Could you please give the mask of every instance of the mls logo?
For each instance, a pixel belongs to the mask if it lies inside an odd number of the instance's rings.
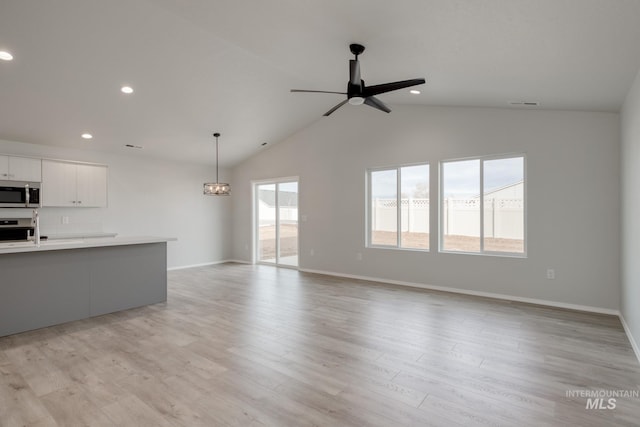
[[[588,398],[586,405],[586,409],[608,409],[612,410],[616,408],[616,398],[609,398],[606,402],[604,398]]]

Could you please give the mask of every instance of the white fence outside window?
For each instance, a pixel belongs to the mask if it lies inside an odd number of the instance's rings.
[[[260,200],[259,203],[259,209],[260,213],[259,224],[261,226],[269,226],[275,224],[276,216],[276,208],[269,205]],[[280,219],[281,223],[298,223],[298,207],[280,207]]]
[[[484,205],[484,237],[514,239],[522,239],[524,235],[524,202],[522,198],[486,198]],[[479,237],[480,233],[479,220],[480,200],[476,198],[445,198],[443,202],[443,216],[442,227],[445,235],[458,235]],[[420,199],[406,198],[401,200],[401,222],[402,232],[410,232],[429,233],[429,199]],[[372,231],[390,231],[395,232],[397,227],[397,199],[374,199],[371,213]]]

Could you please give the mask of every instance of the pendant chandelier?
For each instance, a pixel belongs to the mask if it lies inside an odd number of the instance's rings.
[[[220,133],[214,133],[213,135],[216,140],[216,179],[215,183],[204,183],[204,188],[203,193],[206,195],[230,195],[230,185],[227,183],[220,183],[218,175],[218,138],[220,137]]]

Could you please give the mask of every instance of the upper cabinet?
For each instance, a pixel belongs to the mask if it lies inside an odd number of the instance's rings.
[[[33,182],[42,182],[42,161],[39,159],[20,157],[6,156],[2,155],[0,158],[0,180],[24,181]]]
[[[5,180],[9,179],[9,165],[8,160],[9,162],[9,157],[7,156],[0,156],[0,179]]]
[[[42,160],[42,205],[50,207],[107,207],[107,166],[47,160]]]
[[[107,172],[108,170],[106,166],[79,164],[77,166],[77,197],[79,206],[92,207],[107,207]]]

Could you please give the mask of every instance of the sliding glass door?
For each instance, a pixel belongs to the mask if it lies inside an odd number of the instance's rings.
[[[256,250],[256,262],[291,267],[298,267],[298,180],[289,180],[256,183],[254,187],[255,195],[256,229],[254,246]]]

